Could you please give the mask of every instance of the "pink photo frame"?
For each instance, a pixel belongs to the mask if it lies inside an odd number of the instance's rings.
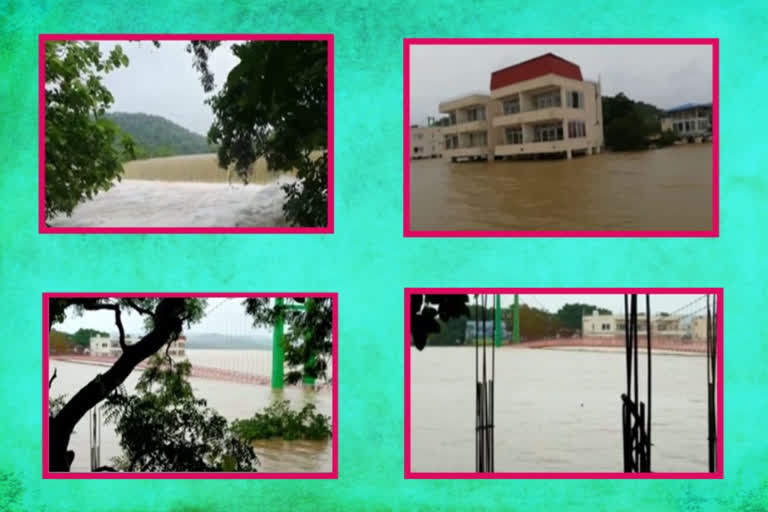
[[[403,225],[404,237],[719,237],[719,231],[719,38],[713,38],[404,38],[403,99],[403,164],[404,168]],[[712,229],[697,231],[665,230],[562,230],[413,230],[410,225],[410,111],[410,47],[416,45],[505,45],[706,45],[712,47],[712,159],[713,163],[712,176]]]
[[[236,293],[230,292],[222,293],[78,293],[44,292],[42,296],[43,322],[43,341],[42,364],[43,387],[42,412],[42,466],[44,479],[338,479],[338,293],[308,293],[304,292],[288,293]],[[166,473],[128,473],[52,472],[48,470],[48,453],[49,449],[48,430],[48,409],[49,405],[48,386],[49,364],[48,360],[49,344],[48,322],[49,316],[49,298],[74,298],[76,297],[114,297],[118,298],[141,297],[210,298],[290,298],[296,297],[313,298],[331,298],[333,319],[332,338],[333,347],[332,352],[333,378],[332,389],[332,468],[330,472],[285,473],[233,472],[209,473],[188,472]]]
[[[39,171],[38,228],[40,234],[334,234],[334,56],[334,34],[125,34],[39,34],[38,63],[39,78],[38,105],[38,133]],[[254,41],[327,41],[327,105],[328,189],[328,225],[324,227],[103,227],[56,227],[46,226],[45,220],[45,42],[51,40],[131,41],[188,41],[194,39],[199,40]]]
[[[724,456],[723,445],[724,433],[723,402],[724,394],[723,379],[724,369],[723,334],[724,330],[723,319],[723,288],[405,288],[404,293],[404,359],[405,363],[404,380],[404,478],[409,479],[632,479],[636,480],[651,479],[724,479]],[[703,472],[668,472],[646,473],[600,472],[503,472],[485,473],[463,472],[415,472],[411,470],[411,368],[410,353],[411,349],[410,334],[410,297],[415,294],[535,294],[539,295],[566,294],[623,294],[627,293],[646,294],[711,294],[717,296],[717,385],[716,394],[717,422],[717,471],[713,473]]]

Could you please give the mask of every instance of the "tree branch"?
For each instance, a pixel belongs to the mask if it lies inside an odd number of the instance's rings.
[[[121,312],[119,306],[115,310],[115,323],[119,331],[119,340],[120,346],[123,352],[127,351],[129,347],[125,344],[125,334],[123,326],[121,319]]]
[[[142,307],[135,303],[132,299],[128,298],[129,299],[124,299],[124,303],[139,313],[150,316],[154,318],[155,316],[155,312],[147,308]]]
[[[55,368],[53,374],[49,380],[49,390],[51,387],[52,383],[57,376],[57,369]]]

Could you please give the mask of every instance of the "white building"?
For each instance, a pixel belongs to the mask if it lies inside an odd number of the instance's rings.
[[[122,353],[118,336],[95,336],[90,338],[89,345],[89,354],[93,356],[102,357],[119,357]],[[174,357],[182,357],[185,355],[186,339],[182,334],[177,340],[173,342],[168,350],[168,354]],[[133,345],[141,339],[130,335],[126,335],[125,339],[126,345]],[[163,346],[157,353],[164,354],[166,349]]]
[[[449,116],[450,124],[442,129],[445,136],[444,156],[454,161],[464,158],[468,160],[525,157],[552,154],[570,158],[575,154],[588,154],[599,153],[604,143],[601,91],[599,83],[583,79],[579,66],[551,53],[546,54],[493,72],[490,78],[490,94],[476,93],[444,101],[439,104],[439,111]]]
[[[444,141],[444,156],[454,161],[461,159],[467,159],[472,160],[493,158],[493,149],[491,145],[489,136],[490,120],[495,114],[498,107],[495,103],[490,102],[490,96],[485,94],[471,94],[439,103],[439,111],[448,115],[450,120],[448,126],[443,127]]]
[[[600,314],[595,309],[591,315],[583,315],[582,320],[582,334],[586,337],[611,337],[624,336],[625,330],[625,315]],[[664,336],[686,337],[691,335],[689,326],[683,326],[683,318],[677,315],[652,315],[651,320],[651,330],[653,334]],[[646,315],[638,312],[637,326],[639,334],[646,334]]]
[[[443,126],[437,125],[424,126],[412,125],[410,128],[410,159],[433,158],[437,158],[441,157],[444,149]]]
[[[673,131],[678,137],[687,139],[700,140],[704,137],[712,134],[712,103],[698,104],[694,104],[688,103],[666,111],[664,116],[661,120],[661,127],[662,131]]]

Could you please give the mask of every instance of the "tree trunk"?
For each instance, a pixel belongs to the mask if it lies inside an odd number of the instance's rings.
[[[90,410],[121,385],[138,364],[155,353],[174,336],[181,332],[182,324],[181,318],[184,311],[184,298],[171,298],[160,301],[155,312],[154,328],[137,343],[128,347],[113,365],[104,373],[98,375],[74,395],[54,418],[49,418],[49,471],[69,472],[75,453],[67,450],[71,434],[79,420]]]

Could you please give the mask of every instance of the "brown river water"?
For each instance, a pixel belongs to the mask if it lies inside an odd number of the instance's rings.
[[[624,350],[574,351],[551,349],[502,349],[496,350],[495,419],[495,471],[500,472],[622,472],[621,394],[627,390]],[[411,470],[418,472],[475,472],[475,350],[469,347],[428,347],[422,352],[411,349]],[[706,358],[702,355],[654,354],[652,358],[652,471],[657,472],[708,472]],[[641,401],[646,402],[645,353],[640,353]]]
[[[274,392],[267,386],[198,378],[189,378],[190,382],[197,397],[206,399],[209,406],[230,421],[250,417],[277,399],[289,399],[292,408],[298,409],[308,402],[314,403],[320,413],[332,416],[332,394],[329,387],[315,393],[296,387],[287,387],[281,392]],[[332,472],[332,441],[284,441],[280,439],[256,440],[253,445],[260,463],[257,471],[268,473],[303,472]],[[64,394],[70,397],[97,375],[106,371],[104,367],[60,361],[50,361],[50,373],[57,368],[57,377],[54,381],[50,392],[53,397]],[[90,472],[89,449],[89,415],[85,416],[77,425],[70,441],[70,449],[75,450],[72,472]],[[254,355],[270,354],[266,351],[246,350],[187,350],[190,360],[215,365],[222,362],[224,355],[241,359],[254,359]],[[112,424],[105,422],[102,416],[101,429],[101,465],[111,465],[112,458],[121,454],[119,439]],[[141,372],[133,371],[123,385],[129,393],[133,391]]]
[[[605,153],[566,160],[508,161],[453,163],[445,159],[415,160],[410,162],[410,227],[414,230],[520,230],[524,231],[559,230],[710,230],[712,226],[712,144],[692,144],[639,152]]]

